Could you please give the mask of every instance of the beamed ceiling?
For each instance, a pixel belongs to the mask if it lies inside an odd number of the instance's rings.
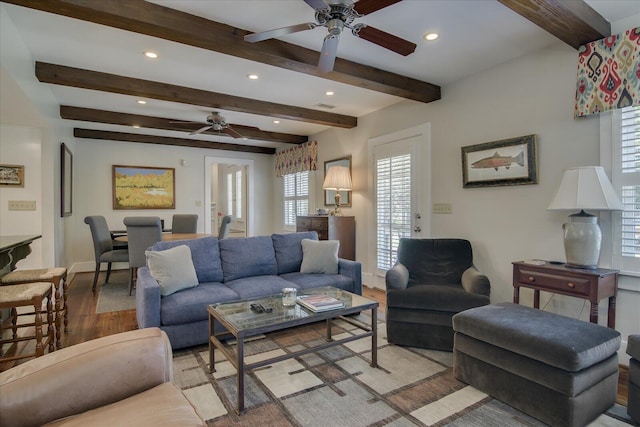
[[[60,106],[60,118],[73,124],[77,138],[86,138],[197,147],[270,154],[278,148],[307,141],[309,136],[331,127],[350,129],[358,125],[358,117],[403,100],[427,104],[442,98],[440,87],[560,40],[573,47],[610,35],[610,22],[583,1],[519,0],[432,2],[405,0],[365,15],[357,20],[419,44],[412,55],[403,57],[345,32],[340,39],[334,71],[324,74],[317,72],[319,49],[326,31],[323,27],[253,44],[242,40],[246,34],[312,21],[314,11],[302,1],[256,1],[126,0],[94,1],[76,0],[3,0],[3,13],[8,13],[34,57],[34,78],[50,87]],[[219,131],[209,130],[197,135],[188,134],[206,125],[206,116],[217,110],[242,138],[234,138]],[[433,29],[442,36],[431,46],[420,40],[423,34]],[[143,58],[143,50],[157,51],[160,56],[155,62]],[[256,72],[261,77],[256,83],[248,80],[245,75]],[[335,98],[324,94],[327,90],[336,92]],[[136,100],[146,100],[146,106],[136,105]],[[149,129],[164,131],[150,134]]]

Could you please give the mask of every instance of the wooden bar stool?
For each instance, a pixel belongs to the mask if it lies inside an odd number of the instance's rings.
[[[49,353],[54,351],[53,311],[51,294],[52,288],[50,281],[23,284],[0,286],[0,309],[10,308],[10,317],[6,322],[11,324],[7,327],[4,321],[0,332],[11,329],[12,333],[11,338],[0,340],[0,346],[9,343],[16,343],[16,354],[12,356],[0,357],[0,363],[25,358],[42,356],[47,345]],[[34,322],[18,324],[18,317],[17,308],[27,306],[33,306]],[[36,340],[35,353],[17,354],[17,343],[32,339]],[[47,330],[46,339],[43,339],[43,330],[42,307],[46,297]],[[34,335],[19,337],[17,332],[19,328],[35,327]]]
[[[67,269],[62,267],[53,267],[51,268],[21,270],[15,270],[1,277],[0,282],[1,285],[11,285],[42,282],[47,282],[52,283],[54,304],[54,316],[56,348],[61,349],[61,341],[62,323],[64,326],[64,332],[68,332],[68,308],[67,304],[68,296]]]

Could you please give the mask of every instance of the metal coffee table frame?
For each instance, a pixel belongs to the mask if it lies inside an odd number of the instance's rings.
[[[296,305],[292,307],[283,307],[281,294],[263,298],[210,305],[208,306],[209,318],[209,362],[210,372],[215,372],[214,349],[218,349],[235,368],[238,374],[237,383],[237,414],[244,413],[244,375],[246,371],[335,346],[366,337],[371,337],[371,367],[377,367],[377,314],[378,302],[367,298],[331,287],[325,287],[302,291],[302,294],[326,294],[344,301],[345,307],[328,311],[315,313]],[[326,321],[326,342],[314,347],[249,364],[244,364],[244,340],[252,336],[317,322]],[[331,331],[332,319],[340,318],[365,332],[338,340],[333,340]],[[371,326],[347,316],[371,309]],[[255,313],[250,310],[250,304],[258,303],[273,310],[269,313]],[[219,339],[230,334],[237,340],[235,352]],[[215,333],[215,322],[219,323],[229,332]]]

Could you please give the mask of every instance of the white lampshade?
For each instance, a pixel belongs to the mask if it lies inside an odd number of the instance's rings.
[[[567,267],[589,269],[597,269],[602,239],[602,234],[597,222],[597,217],[584,211],[586,210],[604,211],[622,210],[622,205],[603,168],[598,166],[588,166],[569,169],[564,171],[563,178],[555,196],[547,210],[570,211],[580,210],[580,212],[570,215],[568,223],[563,224],[564,243]]]
[[[584,166],[565,170],[563,176],[561,183],[554,198],[547,209],[559,211],[592,210],[600,211],[605,210],[610,211],[624,209],[603,168],[599,166]]]
[[[323,189],[328,190],[343,191],[352,189],[352,183],[350,173],[348,168],[344,166],[331,166],[328,171],[323,184]]]

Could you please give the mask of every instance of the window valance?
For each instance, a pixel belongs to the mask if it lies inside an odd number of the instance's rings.
[[[317,169],[317,161],[318,145],[317,141],[310,141],[294,147],[280,151],[275,154],[276,158],[276,163],[275,168],[277,177],[289,174],[305,171]]]
[[[579,117],[634,105],[640,105],[640,26],[615,35],[580,46],[578,60],[578,69],[575,105],[575,116]]]

